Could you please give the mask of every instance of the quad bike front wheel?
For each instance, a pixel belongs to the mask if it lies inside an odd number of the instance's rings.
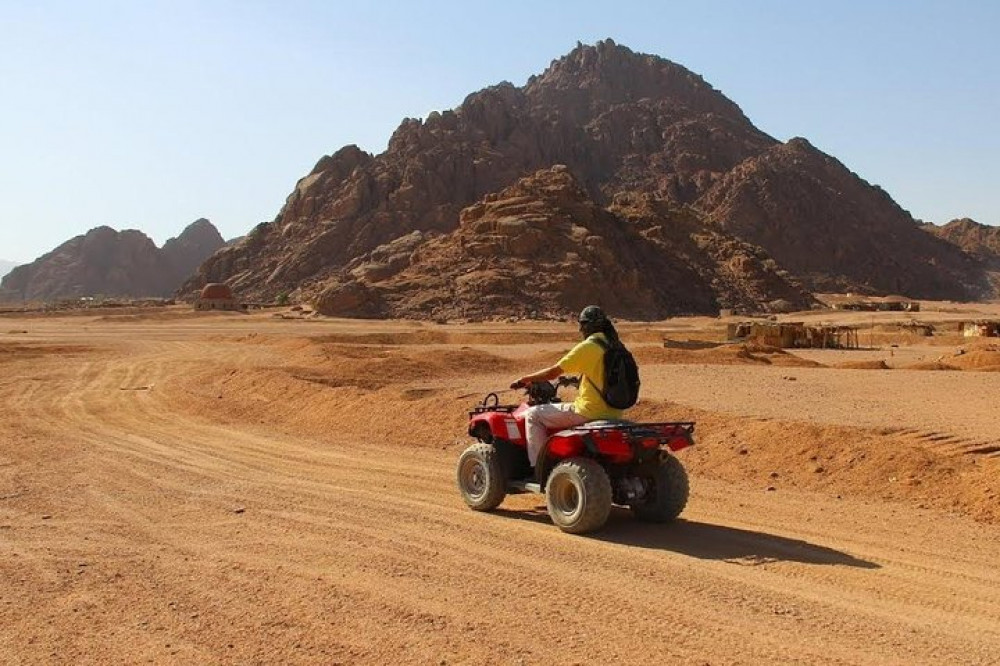
[[[506,485],[499,454],[494,445],[480,442],[471,445],[461,454],[457,466],[457,483],[463,499],[470,508],[477,511],[489,511],[497,507],[503,500],[506,494]]]
[[[682,512],[686,505],[689,495],[689,483],[686,471],[679,460],[672,455],[664,452],[653,474],[651,493],[646,502],[632,506],[633,512],[637,518],[644,521],[661,523],[673,520]]]
[[[605,524],[609,515],[612,503],[612,490],[609,478],[602,466],[593,460],[585,458],[571,458],[561,462],[552,469],[546,485],[546,499],[548,511],[553,522],[564,532],[580,534],[597,530]]]

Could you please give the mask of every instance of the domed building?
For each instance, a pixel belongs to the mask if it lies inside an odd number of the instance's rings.
[[[232,291],[229,286],[223,283],[208,283],[203,288],[199,296],[196,300],[194,306],[196,310],[229,310],[233,311],[241,309],[240,305],[235,298]]]

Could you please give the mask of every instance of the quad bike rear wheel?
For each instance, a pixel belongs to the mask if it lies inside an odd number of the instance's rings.
[[[457,466],[457,483],[463,499],[470,508],[477,511],[489,511],[497,507],[503,500],[506,494],[506,483],[498,451],[493,444],[479,442],[471,445],[461,454]]]
[[[660,523],[672,521],[682,512],[686,505],[689,495],[689,483],[686,471],[679,460],[673,456],[664,452],[652,477],[653,485],[650,496],[645,503],[632,505],[633,512],[637,518],[644,521]]]
[[[546,486],[546,499],[548,511],[553,522],[564,532],[580,534],[596,530],[604,525],[609,515],[612,503],[612,490],[609,478],[602,466],[593,460],[585,458],[571,458],[561,462],[554,467],[548,478]]]

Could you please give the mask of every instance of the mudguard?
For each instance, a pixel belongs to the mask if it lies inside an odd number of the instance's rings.
[[[525,445],[524,428],[523,419],[518,421],[512,413],[503,411],[490,411],[473,414],[470,419],[468,432],[470,436],[477,437],[484,425],[492,437],[509,441],[516,444]]]
[[[686,422],[668,423],[633,423],[625,421],[593,421],[576,427],[559,431],[549,437],[547,453],[549,457],[559,459],[583,455],[606,458],[610,463],[625,464],[637,461],[649,452],[665,446],[674,452],[692,445],[694,424]]]

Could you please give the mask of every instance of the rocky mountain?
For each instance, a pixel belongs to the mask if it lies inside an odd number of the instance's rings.
[[[14,268],[18,265],[16,262],[0,259],[0,279]]]
[[[930,236],[884,192],[799,138],[783,144],[754,127],[737,105],[689,70],[659,57],[635,53],[608,40],[592,46],[581,45],[520,88],[505,82],[470,95],[457,109],[401,122],[382,155],[373,156],[349,145],[324,158],[295,187],[275,221],[259,225],[238,244],[216,253],[182,289],[192,295],[204,282],[225,281],[248,296],[265,300],[286,292],[305,300],[357,288],[366,281],[353,274],[362,258],[381,253],[425,252],[422,243],[448,243],[437,236],[468,234],[474,213],[462,210],[502,192],[537,171],[563,164],[593,205],[607,210],[622,225],[627,218],[611,210],[617,201],[642,201],[647,211],[689,211],[687,216],[665,215],[659,220],[664,238],[717,238],[719,248],[738,241],[774,264],[773,275],[787,269],[810,289],[848,288],[858,291],[903,293],[913,297],[977,298],[992,289],[979,262],[953,247]],[[674,295],[654,298],[664,308],[706,307],[735,298],[717,287],[693,297],[689,283],[648,276]],[[759,293],[757,307],[781,298],[782,282],[763,281],[780,291]],[[532,205],[544,209],[552,203],[537,199]],[[573,284],[567,275],[552,284]],[[453,257],[463,265],[474,257]],[[634,260],[622,258],[623,272]],[[405,270],[417,271],[420,261]]]
[[[772,147],[740,164],[720,179],[695,203],[720,229],[766,248],[781,265],[805,281],[815,291],[846,291],[903,294],[913,297],[937,299],[968,299],[989,295],[990,288],[977,261],[953,246],[921,232],[920,225],[880,188],[868,184],[838,161],[816,149],[804,139],[798,138]]]
[[[996,293],[1000,293],[1000,227],[982,224],[968,218],[954,219],[941,227],[930,223],[923,225],[924,229],[934,235],[947,241],[963,251],[979,260],[985,268]]]
[[[202,262],[216,251],[227,244],[215,226],[208,219],[200,218],[185,228],[179,236],[167,240],[162,247],[161,251],[170,267],[173,284],[178,285],[195,273]]]
[[[809,308],[813,297],[778,271],[775,263],[760,249],[705,228],[694,213],[660,205],[647,195],[621,196],[609,210],[597,206],[563,165],[535,173],[461,211],[459,229],[445,235],[416,231],[388,243],[349,263],[342,277],[327,285],[315,301],[320,312],[336,316],[467,319],[485,319],[498,316],[559,317],[593,303],[604,304],[622,317],[657,320],[672,312],[715,312],[721,307],[760,309],[763,302],[776,301],[772,306]]]
[[[1000,270],[1000,227],[982,224],[968,218],[962,218],[953,220],[942,226],[931,224],[924,225],[924,229],[939,237],[944,239],[957,246],[967,253],[980,259],[994,270]]]
[[[206,220],[198,220],[159,249],[148,236],[137,230],[118,231],[106,226],[98,227],[71,239],[33,262],[17,267],[4,277],[0,286],[7,296],[19,300],[42,301],[98,295],[116,297],[159,297],[171,295],[202,261],[224,244],[216,228]]]

